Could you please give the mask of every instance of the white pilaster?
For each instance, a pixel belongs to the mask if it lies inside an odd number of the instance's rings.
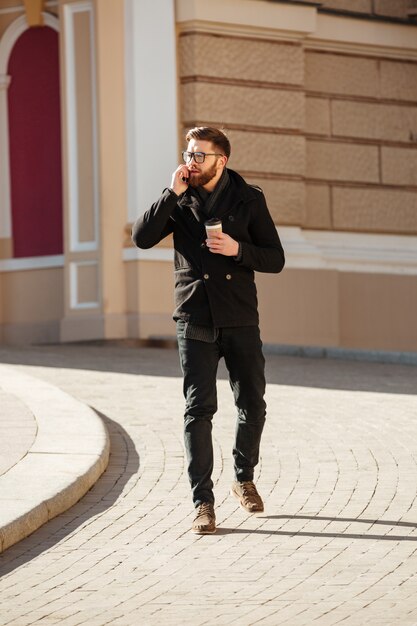
[[[142,213],[158,198],[164,187],[169,186],[172,173],[178,165],[177,64],[174,0],[125,0],[126,36],[126,84],[128,159],[128,212],[127,221],[133,221]]]

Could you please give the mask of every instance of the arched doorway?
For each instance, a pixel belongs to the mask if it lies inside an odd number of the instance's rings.
[[[10,77],[10,85],[8,89],[8,102],[10,173],[10,201],[14,257],[29,257],[61,254],[63,249],[63,228],[60,119],[58,33],[50,26],[26,29],[16,40],[9,56],[7,73]]]

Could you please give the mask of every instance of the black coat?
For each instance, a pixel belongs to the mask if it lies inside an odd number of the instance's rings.
[[[254,325],[258,324],[258,310],[254,271],[276,273],[283,269],[285,261],[283,248],[261,190],[247,184],[241,176],[229,169],[230,184],[221,196],[214,212],[216,217],[222,220],[223,231],[240,243],[241,256],[238,262],[234,258],[210,252],[205,243],[206,237],[204,222],[209,218],[200,210],[196,198],[185,192],[180,198],[171,190],[165,189],[158,201],[135,222],[132,231],[133,242],[140,248],[151,248],[172,232],[174,237],[175,301],[174,320],[182,319],[198,325],[221,327],[232,327]]]

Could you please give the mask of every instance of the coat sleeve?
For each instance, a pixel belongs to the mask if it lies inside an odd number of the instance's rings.
[[[275,273],[280,273],[285,264],[285,257],[282,245],[274,223],[267,207],[263,193],[260,191],[256,191],[257,199],[253,211],[249,228],[249,233],[251,237],[251,243],[244,241],[240,242],[240,256],[238,264],[258,272]]]
[[[132,228],[132,239],[134,243],[138,248],[147,249],[152,247],[173,231],[174,223],[170,216],[177,205],[178,197],[171,189],[165,189],[160,198],[154,203],[150,209],[137,219]]]

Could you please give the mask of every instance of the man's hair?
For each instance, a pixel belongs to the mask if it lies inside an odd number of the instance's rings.
[[[186,140],[188,143],[191,139],[195,139],[209,141],[229,159],[231,151],[231,146],[228,138],[222,130],[212,127],[204,127],[196,127],[189,130],[186,136]]]

